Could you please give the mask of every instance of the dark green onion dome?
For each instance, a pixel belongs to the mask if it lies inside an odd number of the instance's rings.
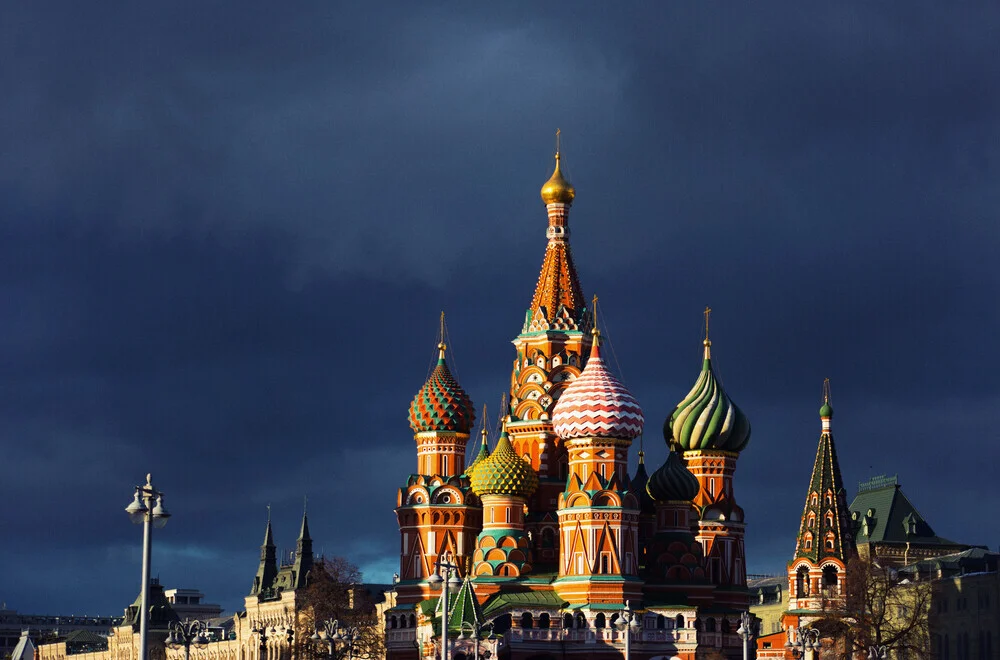
[[[438,345],[440,351],[438,363],[427,381],[415,397],[409,409],[409,419],[410,427],[415,433],[433,431],[448,431],[469,434],[475,419],[475,415],[471,399],[451,374],[444,357],[446,348],[443,342]]]
[[[538,486],[538,475],[529,463],[518,456],[511,443],[506,431],[504,429],[491,455],[476,465],[470,477],[472,490],[479,496],[490,495],[509,495],[527,498],[534,493]]]
[[[480,451],[472,462],[466,469],[465,474],[471,479],[474,469],[483,461],[491,455],[488,448],[488,433],[485,424],[481,432],[481,438],[482,438]]]
[[[697,450],[719,450],[738,452],[744,449],[749,442],[751,430],[749,422],[744,414],[727,395],[713,370],[710,351],[711,343],[707,338],[704,342],[704,357],[702,370],[693,388],[677,406],[664,425],[664,436],[671,447],[678,446],[682,451]]]
[[[832,418],[833,414],[833,409],[829,402],[824,402],[819,412],[820,417]]]
[[[640,511],[644,513],[650,513],[654,511],[654,503],[646,490],[646,486],[649,478],[644,463],[644,451],[640,450],[638,454],[639,461],[635,475],[631,480],[629,487],[629,491],[635,493],[639,501]]]
[[[664,464],[651,475],[646,485],[646,489],[650,497],[657,502],[680,501],[692,501],[701,489],[697,478],[688,469],[684,461],[676,451],[670,451]]]

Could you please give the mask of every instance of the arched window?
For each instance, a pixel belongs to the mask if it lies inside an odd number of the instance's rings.
[[[807,568],[803,566],[799,568],[796,574],[796,597],[804,597],[809,595],[809,581]]]
[[[815,514],[811,513],[810,514],[808,518],[807,527],[812,530],[815,526],[816,518]]]
[[[705,629],[706,632],[716,632],[716,620],[712,617],[706,618]]]
[[[390,619],[390,628],[395,630],[398,626],[398,621],[396,617],[394,616],[393,615]]]
[[[578,612],[576,616],[576,629],[587,629],[587,620],[582,612]]]
[[[823,568],[822,575],[822,582],[825,587],[832,587],[837,585],[839,581],[837,567],[833,565],[828,565]]]
[[[400,617],[399,626],[401,628],[407,628],[407,620],[406,615],[402,615],[404,616]]]
[[[676,617],[676,628],[680,629],[685,627],[685,622],[684,618],[682,614],[677,614]]]
[[[700,632],[702,629],[702,622],[700,618],[696,618],[694,621],[694,626],[695,630]]]
[[[812,493],[810,499],[810,505],[815,507],[818,503],[818,494],[816,493]]]
[[[598,613],[595,619],[594,627],[597,629],[601,629],[605,628],[606,624],[606,619],[604,613]]]
[[[812,550],[813,538],[811,533],[807,533],[804,538],[804,550]]]
[[[529,629],[533,628],[533,617],[531,612],[523,612],[521,619],[521,627],[524,629]]]
[[[410,616],[409,614],[409,627],[413,628],[417,626],[415,626],[416,621],[415,619],[415,615],[411,614]]]
[[[721,632],[727,635],[730,631],[730,624],[728,619],[723,618],[721,622]]]
[[[665,629],[666,620],[664,616],[661,614],[657,615],[656,622],[656,629],[661,630]]]
[[[538,627],[541,629],[550,629],[550,615],[547,613],[542,613],[539,618],[539,623]]]
[[[827,526],[832,527],[834,523],[834,517],[831,511],[827,513],[825,518],[826,524]]]
[[[573,628],[573,619],[572,614],[566,613],[563,618],[563,628],[568,630]]]

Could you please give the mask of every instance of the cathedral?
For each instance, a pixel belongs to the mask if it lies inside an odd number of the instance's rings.
[[[630,657],[641,660],[743,657],[743,643],[737,633],[741,613],[748,609],[743,513],[734,488],[737,463],[750,438],[749,420],[728,396],[713,368],[707,309],[704,332],[701,368],[690,391],[666,417],[662,431],[669,450],[666,461],[648,473],[641,450],[635,474],[628,472],[629,448],[643,430],[645,417],[639,404],[602,357],[602,339],[593,307],[585,296],[571,255],[569,218],[576,191],[562,174],[558,150],[553,174],[540,191],[547,212],[546,245],[537,285],[516,338],[509,394],[499,435],[491,444],[485,419],[468,458],[466,452],[475,424],[475,405],[449,370],[443,331],[437,364],[409,408],[409,421],[416,442],[417,466],[399,490],[395,511],[400,531],[400,566],[394,606],[385,613],[387,657],[393,660],[496,657],[515,659]],[[443,582],[455,593],[441,602]]]

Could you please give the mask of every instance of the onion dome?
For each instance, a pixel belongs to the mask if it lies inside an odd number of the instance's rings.
[[[664,464],[651,475],[646,485],[646,490],[650,497],[658,502],[679,501],[692,501],[701,488],[698,480],[688,469],[684,461],[676,451],[670,451]]]
[[[529,463],[518,456],[505,429],[501,435],[492,453],[481,462],[477,463],[470,477],[472,490],[479,496],[488,495],[509,495],[527,498],[538,488],[538,475]]]
[[[442,342],[438,346],[440,352],[437,364],[427,381],[414,398],[409,410],[409,421],[411,429],[416,433],[434,431],[448,431],[460,433],[470,433],[475,417],[472,401],[452,375],[445,360],[446,345]]]
[[[642,432],[644,419],[640,406],[630,392],[610,373],[600,356],[600,333],[595,327],[592,331],[594,337],[589,358],[585,367],[578,377],[571,382],[562,393],[553,411],[552,419],[555,433],[562,439],[589,437],[599,437],[633,439]]]
[[[560,166],[560,153],[557,151],[555,155],[556,164],[553,174],[541,189],[541,196],[543,201],[546,205],[554,203],[560,203],[570,205],[573,201],[575,197],[575,189],[570,182],[563,177]]]
[[[466,470],[466,475],[471,478],[474,470],[479,464],[490,456],[487,441],[488,443],[488,433],[484,423],[481,433],[481,438],[482,438],[480,451],[475,458],[469,465]]]
[[[646,489],[649,478],[644,463],[644,451],[640,450],[638,453],[639,460],[635,476],[630,480],[629,491],[635,493],[638,499],[640,507],[640,511],[644,513],[650,513],[654,510],[653,501]]]
[[[664,425],[664,436],[671,448],[678,446],[682,450],[719,450],[739,452],[749,443],[751,428],[745,415],[729,398],[714,372],[711,360],[711,341],[706,338],[704,342],[704,357],[702,370],[693,388],[677,406]]]

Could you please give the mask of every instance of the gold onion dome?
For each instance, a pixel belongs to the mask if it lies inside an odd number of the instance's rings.
[[[570,205],[573,201],[575,197],[575,189],[570,182],[565,179],[561,171],[560,163],[561,157],[558,150],[555,155],[555,168],[552,175],[541,188],[541,198],[546,205],[554,203],[559,203]]]
[[[534,493],[538,486],[538,476],[532,466],[519,456],[513,447],[505,429],[501,435],[492,453],[481,461],[477,461],[470,475],[471,487],[477,496],[492,495],[509,495],[527,498]]]
[[[442,342],[438,345],[439,357],[437,364],[427,381],[414,398],[409,410],[409,422],[414,433],[434,431],[469,433],[475,420],[475,412],[470,398],[451,373],[445,360],[446,345]]]
[[[474,472],[482,462],[489,458],[490,454],[488,447],[488,433],[484,423],[481,433],[481,446],[479,452],[471,464],[466,469],[466,474],[471,480]],[[485,407],[483,418],[485,419]]]

